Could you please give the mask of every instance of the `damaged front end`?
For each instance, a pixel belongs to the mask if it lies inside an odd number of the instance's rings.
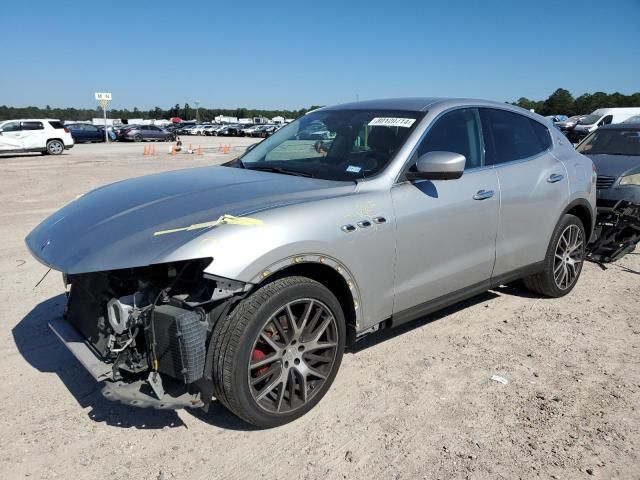
[[[618,260],[627,254],[635,250],[636,246],[640,241],[640,204],[621,200],[608,207],[598,206],[598,213],[592,241],[587,247],[587,259],[600,264],[613,262]]]
[[[212,397],[212,381],[208,358],[211,333],[216,322],[221,316],[228,313],[235,302],[242,297],[249,284],[216,277],[202,273],[212,259],[198,259],[187,261],[102,272],[64,275],[65,283],[69,287],[64,319],[52,320],[50,327],[97,380],[105,383],[102,392],[106,398],[134,406],[170,409],[207,406]]]

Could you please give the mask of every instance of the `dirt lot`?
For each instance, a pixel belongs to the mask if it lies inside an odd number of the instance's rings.
[[[193,479],[482,478],[640,478],[640,254],[630,255],[606,270],[588,263],[576,290],[567,298],[556,300],[538,298],[519,288],[503,287],[424,320],[370,337],[346,354],[336,381],[325,399],[310,414],[295,423],[272,430],[256,430],[227,413],[215,401],[208,413],[197,411],[162,412],[125,407],[105,401],[91,378],[50,332],[45,323],[62,312],[63,302],[61,277],[54,272],[33,288],[47,270],[29,256],[22,241],[26,234],[47,215],[88,190],[113,181],[157,171],[219,163],[232,157],[215,151],[223,140],[198,138],[192,142],[206,144],[204,155],[168,155],[168,144],[158,144],[158,155],[144,158],[140,144],[80,145],[61,157],[25,156],[0,158],[2,181],[0,223],[0,298],[4,299],[0,326],[0,478]],[[229,139],[223,143],[248,145],[248,139]],[[494,374],[508,379],[507,385],[490,380]]]

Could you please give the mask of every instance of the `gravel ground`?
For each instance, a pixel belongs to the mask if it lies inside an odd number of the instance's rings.
[[[273,430],[257,430],[230,415],[214,401],[210,410],[167,412],[130,408],[103,400],[95,383],[48,329],[45,322],[61,314],[64,302],[61,277],[53,272],[34,288],[47,269],[30,257],[22,241],[26,234],[46,216],[86,191],[109,182],[153,172],[219,163],[232,157],[217,151],[220,144],[247,145],[250,139],[185,138],[185,144],[204,145],[204,155],[168,155],[169,144],[157,144],[158,155],[144,158],[141,144],[79,145],[59,158],[34,155],[0,157],[2,181],[0,223],[0,298],[4,298],[0,325],[0,478],[85,479],[216,479],[473,478],[640,478],[640,254],[629,255],[606,270],[588,263],[574,292],[564,299],[541,299],[516,286],[502,287],[428,318],[369,337],[347,352],[336,381],[324,400],[310,413],[296,422]],[[491,379],[495,374],[507,380],[507,385]]]

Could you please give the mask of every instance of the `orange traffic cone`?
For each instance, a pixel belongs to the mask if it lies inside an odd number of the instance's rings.
[[[176,154],[176,146],[174,145],[172,145],[171,151],[171,155],[175,156]]]
[[[218,151],[219,153],[223,151],[223,149],[222,144],[219,144]]]
[[[153,146],[152,144],[151,149],[150,155],[155,156],[156,154],[156,148],[154,144]]]
[[[198,145],[197,155],[201,155],[203,154],[201,145]]]
[[[148,146],[145,145],[144,148],[143,156],[147,156],[149,155],[149,151]]]

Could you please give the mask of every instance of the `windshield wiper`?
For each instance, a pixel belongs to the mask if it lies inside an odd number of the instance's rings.
[[[274,166],[265,166],[249,167],[245,166],[246,169],[255,170],[271,172],[289,175],[307,177],[314,178],[311,173],[292,170]]]

